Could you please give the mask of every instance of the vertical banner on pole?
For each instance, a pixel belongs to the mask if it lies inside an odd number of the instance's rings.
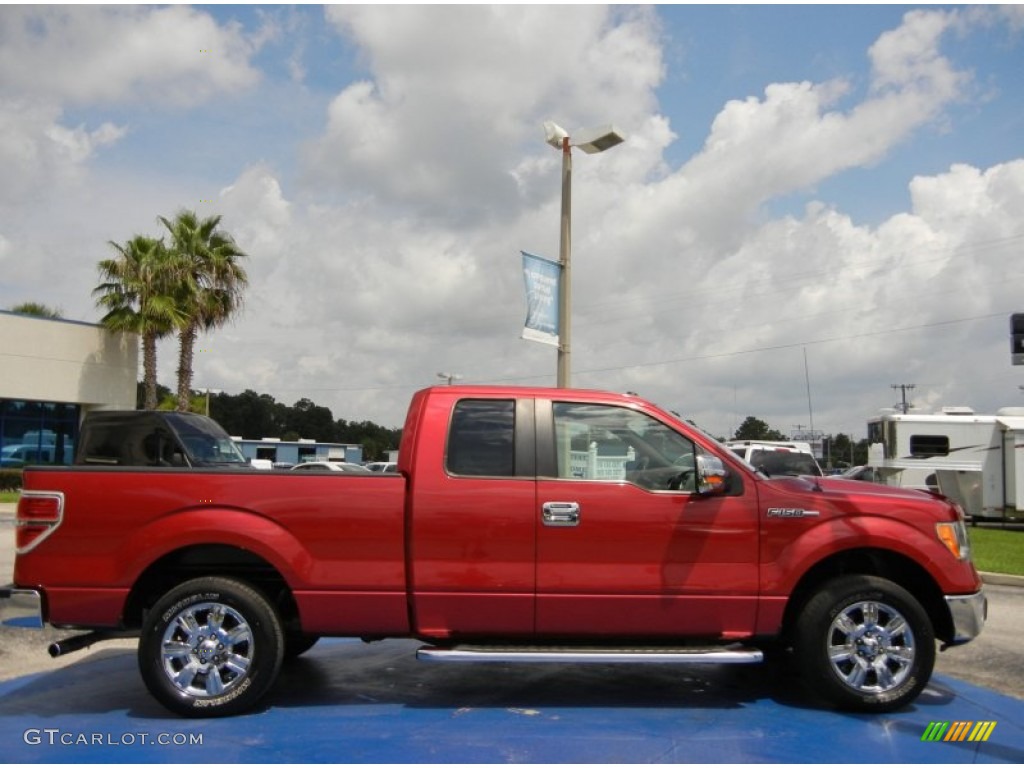
[[[522,338],[555,346],[559,345],[558,302],[561,269],[559,263],[521,251],[527,302],[527,314]]]

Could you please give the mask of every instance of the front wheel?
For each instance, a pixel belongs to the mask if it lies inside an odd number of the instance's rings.
[[[171,590],[157,602],[144,621],[138,652],[140,671],[150,693],[172,712],[192,717],[209,717],[231,715],[251,708],[273,684],[282,665],[284,638],[278,614],[263,595],[245,583],[226,578],[207,577],[188,581]]]
[[[887,712],[900,708],[915,699],[930,679],[935,659],[935,637],[930,619],[918,601],[907,591],[893,582],[875,576],[846,576],[828,582],[805,604],[798,620],[795,635],[796,656],[811,690],[842,708],[870,712]]]

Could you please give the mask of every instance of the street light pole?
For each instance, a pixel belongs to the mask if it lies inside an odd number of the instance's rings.
[[[561,278],[559,282],[559,338],[557,372],[557,388],[570,388],[571,368],[571,183],[572,164],[570,138],[565,135],[562,139],[562,175],[559,262],[561,269]]]
[[[559,257],[560,273],[559,288],[557,386],[561,388],[571,387],[571,301],[572,297],[571,282],[571,180],[572,168],[571,149],[574,145],[589,154],[602,152],[625,141],[625,135],[612,124],[584,132],[572,143],[567,132],[555,123],[549,121],[544,123],[546,142],[562,152],[562,178]]]
[[[223,390],[216,389],[212,389],[207,387],[205,390],[205,414],[208,418],[210,415],[210,397],[211,393],[216,394],[222,394]]]

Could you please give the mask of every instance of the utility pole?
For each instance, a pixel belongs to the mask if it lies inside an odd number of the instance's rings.
[[[907,394],[908,390],[913,390],[916,386],[913,384],[895,384],[890,386],[892,389],[901,391],[901,402],[895,406],[901,410],[903,414],[907,414],[912,404],[907,401]]]

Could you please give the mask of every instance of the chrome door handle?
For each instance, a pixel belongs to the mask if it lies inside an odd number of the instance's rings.
[[[542,516],[543,524],[547,526],[560,527],[569,527],[579,525],[580,511],[579,503],[574,502],[545,502],[542,508]]]

